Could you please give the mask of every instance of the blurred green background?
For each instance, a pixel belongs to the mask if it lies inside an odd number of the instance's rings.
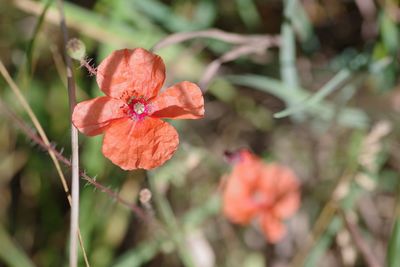
[[[113,0],[65,1],[65,12],[70,36],[80,38],[85,44],[92,63],[97,64],[115,49],[141,47],[149,49],[169,34],[213,28],[238,34],[281,35],[281,45],[239,57],[222,65],[205,93],[206,115],[203,120],[172,122],[180,134],[180,147],[174,157],[163,166],[150,172],[139,171],[125,172],[112,165],[101,153],[102,136],[89,138],[80,134],[81,168],[103,185],[119,193],[124,199],[139,205],[138,196],[141,189],[150,188],[153,195],[151,202],[142,206],[153,219],[145,223],[114,199],[81,181],[80,228],[91,266],[133,267],[137,266],[234,267],[296,266],[368,266],[367,261],[343,220],[343,214],[350,215],[354,226],[381,266],[400,267],[400,204],[399,200],[400,142],[399,32],[400,12],[398,0],[302,0]],[[0,108],[0,266],[67,266],[68,252],[69,206],[53,164],[48,154],[15,127],[15,122]],[[63,46],[55,1],[0,0],[0,58],[28,101],[51,141],[69,159],[70,152],[69,111],[62,52]],[[255,225],[241,227],[230,224],[220,212],[220,181],[223,174],[229,172],[230,166],[224,161],[223,151],[247,147],[268,161],[279,161],[294,169],[302,182],[302,203],[300,211],[288,222],[289,233],[283,241],[274,246],[267,244]],[[195,38],[157,50],[165,61],[167,69],[167,85],[184,80],[199,82],[209,63],[238,46],[212,38]],[[79,102],[101,94],[94,79],[76,62],[74,66]],[[2,76],[0,80],[1,99],[29,125],[33,125]],[[62,170],[68,178],[71,171],[66,167]],[[79,266],[86,266],[81,257]]]

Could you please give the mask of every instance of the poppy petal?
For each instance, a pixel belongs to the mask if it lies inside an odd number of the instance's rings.
[[[108,158],[115,164],[125,170],[142,169],[152,169],[159,166],[172,157],[178,146],[179,141],[178,134],[174,128],[169,124],[159,119],[149,118],[139,121],[132,120],[131,118],[123,118],[111,124],[105,132],[102,149],[104,155]]]
[[[152,103],[152,107],[154,111],[152,115],[154,117],[162,118],[185,119],[198,119],[204,117],[204,101],[202,93],[200,89],[196,84],[186,81],[177,84],[167,89],[158,96]]]
[[[262,173],[263,164],[261,160],[253,155],[251,152],[246,149],[241,149],[239,156],[238,161],[233,168],[232,175],[235,174],[243,183],[249,190],[254,190],[255,187],[257,187],[257,183]]]
[[[275,217],[270,215],[261,215],[261,221],[260,219],[261,227],[261,228],[264,234],[268,241],[272,243],[276,243],[278,242],[285,236],[286,232],[286,228],[282,221]]]
[[[275,215],[281,218],[286,218],[292,216],[298,209],[300,205],[300,201],[299,184],[297,177],[294,172],[290,169],[284,166],[276,164],[270,164],[271,174],[274,175],[274,183],[276,194],[277,199],[278,199],[274,208]]]
[[[143,97],[148,100],[152,99],[157,95],[165,80],[165,65],[160,57],[142,48],[137,48],[132,50],[128,49],[116,50],[104,59],[98,67],[97,74],[97,82],[102,91],[107,95],[114,98],[122,99],[127,101],[132,97]]]
[[[125,112],[125,108],[126,104],[122,101],[105,96],[99,97],[86,101],[81,102],[76,105],[73,112],[72,117],[72,121],[75,127],[80,131],[86,135],[91,136],[97,135],[103,132],[105,128],[109,125],[111,121],[127,116]]]
[[[299,186],[299,184],[298,179],[296,175],[292,170],[285,166],[276,164],[270,164],[270,167],[274,170],[271,170],[271,174],[273,172],[275,177],[277,181],[276,186],[277,191],[284,192],[284,191],[293,190],[298,190]]]
[[[252,200],[251,192],[248,187],[244,184],[242,180],[236,176],[230,176],[228,180],[224,193],[223,198],[223,210],[224,214],[231,222],[240,224],[244,225],[249,223],[254,217],[257,212],[257,207]]]
[[[279,198],[279,200],[275,205],[273,208],[273,211],[276,216],[280,218],[287,218],[293,215],[299,209],[300,203],[300,194],[296,191],[288,191],[284,196]]]

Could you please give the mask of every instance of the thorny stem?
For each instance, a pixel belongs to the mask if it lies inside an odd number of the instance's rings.
[[[71,122],[71,137],[72,159],[72,174],[71,191],[72,199],[70,225],[70,240],[69,263],[69,267],[78,267],[78,252],[77,245],[78,241],[79,215],[79,156],[78,135],[78,131]],[[58,0],[57,2],[60,15],[60,25],[63,36],[64,50],[67,69],[67,81],[70,110],[71,117],[76,104],[75,87],[75,83],[72,70],[72,61],[66,51],[66,44],[69,38],[65,20],[63,5],[63,0]]]
[[[85,58],[81,60],[80,61],[81,67],[85,67],[91,76],[95,76],[97,73],[97,69],[90,64],[91,60],[92,59]]]
[[[39,134],[43,141],[42,141],[45,146],[50,146],[50,143],[45,132],[42,127],[36,116],[33,112],[28,103],[24,97],[21,93],[20,90],[11,77],[3,64],[0,59],[0,72],[12,90],[32,121]],[[67,200],[71,206],[72,201],[69,189],[64,175],[61,169],[61,167],[55,154],[53,151],[48,151],[49,154],[55,166],[64,190],[67,196]],[[83,240],[79,228],[78,229],[78,234],[80,245],[82,249],[84,259],[87,267],[90,266],[88,260],[85,249],[84,250]],[[0,104],[5,108],[5,104],[0,100]]]
[[[28,125],[12,111],[7,106],[0,98],[0,108],[9,119],[13,121],[20,130],[35,143],[37,144],[49,153],[54,155],[58,160],[69,167],[73,166],[71,162],[52,146],[50,144],[46,144]],[[149,219],[147,215],[143,212],[143,210],[134,204],[129,203],[128,201],[120,197],[117,193],[98,182],[93,178],[88,175],[83,171],[79,170],[80,177],[86,181],[102,192],[108,195],[119,203],[125,206],[129,209],[141,219],[145,221]]]

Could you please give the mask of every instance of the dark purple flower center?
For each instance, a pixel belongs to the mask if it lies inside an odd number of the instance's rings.
[[[141,98],[137,98],[139,99],[131,99],[128,104],[129,110],[129,115],[132,119],[137,120],[141,120],[148,116],[150,112],[150,106],[145,99]]]

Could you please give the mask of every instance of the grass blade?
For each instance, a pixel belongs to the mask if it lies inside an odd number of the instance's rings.
[[[282,111],[275,113],[274,116],[276,118],[283,118],[296,113],[305,109],[317,103],[321,102],[324,98],[337,89],[346,81],[351,77],[351,71],[347,69],[344,69],[340,71],[330,80],[316,93],[306,100],[299,104],[295,106],[290,107]]]
[[[47,12],[53,1],[54,0],[48,0],[44,6],[35,26],[33,34],[27,46],[26,52],[27,60],[27,70],[30,75],[32,72],[33,66],[32,68],[33,62],[33,52],[37,37],[38,34],[43,24],[45,16],[46,16]]]
[[[387,267],[396,267],[400,266],[400,259],[399,255],[400,247],[400,218],[398,217],[393,228],[387,251],[387,255],[386,264]]]
[[[230,82],[237,85],[247,86],[270,94],[284,101],[286,104],[304,101],[310,97],[310,94],[305,89],[301,88],[292,91],[287,89],[287,85],[280,81],[272,78],[258,75],[229,75],[224,77]],[[368,117],[362,110],[346,107],[341,109],[339,114],[337,114],[336,106],[326,101],[321,101],[311,106],[306,112],[311,115],[326,121],[329,121],[337,117],[338,123],[344,126],[354,128],[365,128],[368,124]]]
[[[35,265],[22,250],[15,244],[14,243],[9,235],[2,225],[0,223],[0,259],[4,261],[7,265],[7,266],[14,267],[34,267]]]
[[[295,90],[299,85],[299,83],[296,66],[296,43],[294,30],[292,24],[292,17],[294,14],[293,9],[295,5],[296,1],[294,0],[284,0],[284,14],[285,20],[281,27],[281,33],[282,39],[280,51],[281,78],[288,86],[289,89]]]

